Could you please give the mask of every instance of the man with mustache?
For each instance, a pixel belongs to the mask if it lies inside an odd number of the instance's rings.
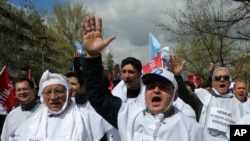
[[[85,108],[80,108],[72,101],[71,97],[72,93],[69,81],[68,81],[67,77],[59,73],[52,73],[46,70],[43,74],[40,80],[39,87],[40,88],[38,94],[41,98],[41,102],[44,104],[40,110],[34,115],[28,119],[18,128],[16,132],[19,136],[18,135],[17,141],[30,140],[42,141],[43,140],[56,141],[60,140],[71,141],[93,141],[100,140],[108,129],[105,125],[104,121],[96,112],[88,110]],[[91,124],[93,121],[95,125],[94,128]]]

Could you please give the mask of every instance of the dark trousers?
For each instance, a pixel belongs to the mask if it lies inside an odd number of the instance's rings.
[[[2,132],[2,130],[6,116],[7,115],[0,115],[0,136]],[[1,140],[1,139],[0,138],[0,140]]]

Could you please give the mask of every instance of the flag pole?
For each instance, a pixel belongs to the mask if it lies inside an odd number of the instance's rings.
[[[7,66],[4,66],[1,71],[0,74],[1,76],[3,72],[6,67]]]
[[[151,59],[151,32],[149,30],[149,62]]]

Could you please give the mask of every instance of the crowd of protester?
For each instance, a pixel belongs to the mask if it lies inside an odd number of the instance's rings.
[[[102,52],[115,38],[115,36],[111,36],[106,39],[102,39],[102,18],[88,17],[82,24],[83,43],[86,54],[81,56],[78,52],[74,56],[74,69],[66,74],[62,74],[59,72],[53,73],[47,70],[41,75],[38,92],[34,87],[34,83],[26,78],[22,78],[14,82],[14,88],[19,105],[6,115],[2,129],[1,136],[1,141],[54,141],[58,140],[65,141],[161,141],[165,140],[172,141],[230,141],[230,125],[239,124],[250,124],[249,120],[250,114],[250,102],[248,96],[247,83],[242,80],[234,80],[233,87],[230,87],[233,81],[228,69],[224,67],[216,67],[214,63],[210,64],[209,68],[208,81],[202,84],[202,88],[197,88],[191,81],[184,81],[181,75],[185,65],[185,61],[180,61],[178,57],[174,55],[170,55],[171,69],[167,70],[164,66],[157,68],[151,72],[143,74],[141,61],[134,57],[128,57],[122,60],[120,64],[114,64],[112,87],[110,81],[107,77],[104,72],[102,57]],[[36,93],[40,98],[38,103],[36,98]]]

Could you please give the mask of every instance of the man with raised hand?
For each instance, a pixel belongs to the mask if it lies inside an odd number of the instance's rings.
[[[173,74],[162,68],[160,68],[142,76],[142,80],[146,87],[145,94],[146,107],[138,103],[132,103],[130,104],[122,102],[120,98],[113,96],[107,87],[103,74],[103,69],[101,55],[101,51],[116,37],[112,36],[105,40],[102,37],[102,19],[98,18],[98,24],[96,27],[95,17],[90,17],[82,24],[83,34],[84,34],[83,39],[84,44],[87,55],[81,59],[83,67],[84,76],[85,80],[84,83],[89,100],[98,113],[101,115],[115,127],[118,128],[122,141],[136,141],[140,140],[155,141],[167,140],[172,141],[176,141],[180,140],[185,141],[212,141],[202,127],[198,123],[191,119],[187,118],[177,109],[172,104],[174,100],[176,91],[178,87]],[[182,136],[178,135],[182,132]]]
[[[229,89],[231,81],[231,77],[228,69],[224,67],[219,67],[214,70],[212,77],[212,87],[209,91],[203,88],[195,89],[195,94],[191,94],[187,89],[182,78],[181,73],[184,67],[185,61],[180,62],[176,56],[171,56],[170,59],[172,66],[172,70],[178,83],[179,89],[178,87],[179,96],[182,100],[191,106],[195,111],[198,121],[207,131],[215,140],[226,141],[230,140],[229,133],[229,129],[230,125],[234,124],[244,115],[248,114],[248,110],[242,106],[242,105],[237,99],[233,98],[233,94]]]

